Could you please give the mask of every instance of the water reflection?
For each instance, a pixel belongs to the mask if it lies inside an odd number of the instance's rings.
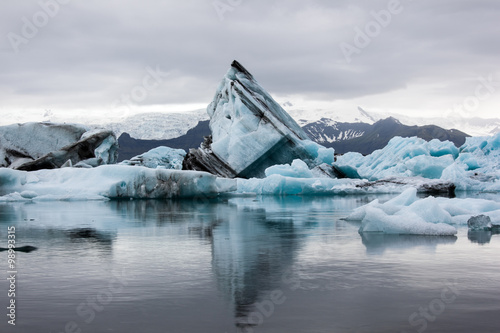
[[[200,203],[192,200],[165,201],[115,201],[107,204],[120,216],[126,217],[131,227],[145,226],[152,223],[158,226],[176,225],[191,237],[202,239],[210,245],[212,253],[212,268],[216,278],[218,288],[232,309],[236,327],[244,332],[247,327],[258,323],[255,316],[257,305],[267,300],[271,292],[280,288],[283,283],[283,278],[293,265],[309,229],[317,227],[319,223],[326,223],[332,225],[334,221],[327,217],[334,210],[348,212],[371,199],[359,196],[358,201],[352,199],[341,202],[327,197],[320,200],[311,198],[291,197],[282,198],[267,197],[263,198],[234,198],[227,200],[212,200]]]
[[[500,234],[500,230],[496,229],[492,229],[494,230],[469,230],[468,233],[468,238],[470,242],[475,243],[482,245],[485,244],[490,243],[492,236],[495,235]]]
[[[233,203],[225,207],[227,211],[219,215],[223,222],[218,224],[213,230],[212,248],[213,260],[213,268],[216,275],[219,287],[234,309],[234,314],[237,327],[244,331],[246,327],[258,324],[258,318],[249,318],[256,310],[255,306],[261,302],[273,290],[280,287],[282,274],[293,264],[302,240],[299,230],[300,226],[295,225],[293,217],[277,219],[272,217],[265,209],[250,207]]]
[[[200,202],[192,200],[165,201],[157,200],[131,201],[16,204],[0,204],[0,225],[14,223],[26,245],[37,246],[39,250],[24,258],[25,290],[31,287],[32,299],[23,299],[26,306],[24,323],[32,313],[37,314],[29,324],[33,326],[41,325],[42,329],[23,328],[23,332],[59,331],[68,320],[75,320],[88,331],[101,332],[113,330],[123,332],[138,331],[161,332],[167,324],[174,331],[235,331],[247,332],[263,321],[282,326],[284,331],[305,330],[281,320],[295,316],[315,322],[320,331],[346,331],[352,322],[377,323],[378,315],[366,316],[387,297],[384,303],[399,302],[394,308],[387,308],[385,314],[391,313],[393,322],[404,321],[416,306],[428,304],[434,297],[434,290],[414,301],[421,293],[420,285],[427,286],[428,278],[413,274],[415,270],[437,272],[441,262],[435,258],[459,260],[471,256],[455,255],[461,249],[455,236],[441,237],[357,233],[358,225],[339,221],[354,209],[374,199],[368,196],[343,198],[309,198],[293,197],[233,198]],[[114,295],[113,302],[97,315],[96,322],[89,326],[75,315],[75,308],[90,295],[98,295],[112,276],[110,272],[126,267],[128,284],[123,293]],[[280,298],[276,291],[287,292],[287,303],[278,308],[294,313],[267,316],[270,302]],[[469,240],[483,244],[490,242],[491,235],[468,233]],[[55,327],[40,319],[58,315]],[[139,327],[135,326],[137,310],[145,318]],[[439,245],[456,245],[447,251],[435,251]],[[59,293],[44,292],[47,288],[66,288]],[[425,256],[430,249],[434,260],[416,260]],[[298,288],[291,288],[291,276],[299,282]],[[51,264],[49,273],[38,266]],[[413,257],[400,252],[416,250]],[[387,291],[393,291],[399,298],[391,296]],[[268,327],[262,325],[257,329],[265,331]],[[29,272],[39,274],[30,279]],[[456,264],[454,269],[460,270],[462,265]],[[420,287],[408,292],[410,286]],[[444,269],[441,276],[449,277]],[[332,325],[345,325],[339,329]],[[30,272],[27,264],[34,266]]]
[[[457,241],[457,236],[432,236],[410,235],[397,235],[378,233],[360,233],[363,245],[366,247],[367,254],[374,255],[381,255],[388,250],[405,250],[420,247],[431,249],[435,249],[438,245],[453,244]]]

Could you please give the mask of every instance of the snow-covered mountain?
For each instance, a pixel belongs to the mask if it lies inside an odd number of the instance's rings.
[[[387,114],[387,116],[392,116],[397,118],[403,123],[407,125],[415,125],[419,126],[430,125],[435,125],[447,129],[457,129],[466,133],[472,136],[490,136],[500,132],[500,118],[492,118],[488,119],[482,118],[466,118],[458,116],[439,117],[429,118],[410,117],[408,116],[392,114],[393,115]]]
[[[367,112],[360,107],[353,111],[351,110],[347,111],[320,109],[311,110],[297,109],[290,103],[285,103],[284,106],[288,113],[302,126],[319,121],[329,120],[331,125],[335,122],[348,123],[361,123],[372,124],[381,119],[387,118],[376,114],[371,114]]]
[[[437,117],[427,117],[409,116],[400,114],[384,112],[383,113],[377,112],[367,111],[360,107],[356,110],[349,110],[349,112],[334,110],[326,110],[322,109],[316,110],[299,110],[293,109],[293,104],[288,104],[291,109],[287,111],[302,126],[312,123],[319,122],[324,122],[331,119],[330,126],[335,122],[340,123],[360,123],[373,124],[377,121],[391,117],[399,120],[402,124],[410,126],[418,126],[435,125],[448,130],[454,129],[459,130],[472,136],[490,136],[500,132],[500,118],[468,118],[457,115],[449,115]]]
[[[485,119],[479,118],[465,118],[457,116],[427,118],[421,117],[413,117],[397,114],[372,112],[359,108],[350,112],[323,109],[311,110],[294,109],[293,105],[284,103],[283,105],[287,111],[302,128],[314,123],[314,126],[309,126],[310,132],[318,142],[332,142],[361,137],[366,130],[366,125],[372,125],[378,121],[391,117],[398,120],[401,124],[409,126],[418,126],[435,125],[448,130],[455,129],[473,136],[489,136],[500,132],[500,118]],[[204,121],[209,119],[205,109],[195,111],[174,113],[151,113],[139,114],[126,118],[122,121],[96,125],[90,124],[96,127],[103,127],[114,130],[118,137],[125,132],[134,138],[145,140],[165,140],[177,138],[184,135],[197,125],[199,121]],[[322,131],[321,127],[327,129]]]
[[[201,121],[208,120],[209,116],[204,109],[180,113],[146,113],[134,115],[126,118],[120,122],[115,122],[107,124],[90,124],[94,127],[104,127],[113,130],[118,137],[123,133],[127,133],[133,138],[145,140],[164,140],[176,138],[185,135],[189,130],[193,128]]]
[[[373,124],[361,123],[342,123],[338,122],[332,123],[328,120],[322,120],[305,125],[303,128],[311,139],[325,146],[334,148],[337,153],[344,153],[352,151],[368,154],[375,150],[385,147],[390,140],[395,136],[406,137],[418,137],[429,141],[433,139],[438,139],[442,141],[451,141],[457,146],[461,146],[465,141],[467,134],[457,130],[447,130],[435,125],[413,126],[404,125],[398,119],[391,117],[377,121]]]
[[[302,126],[311,139],[319,143],[324,144],[347,140],[349,140],[363,136],[368,131],[372,124],[361,122],[350,123],[342,122],[338,122],[328,118],[323,118],[314,122],[309,122]]]

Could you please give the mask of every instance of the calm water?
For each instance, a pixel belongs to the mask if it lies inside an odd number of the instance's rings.
[[[0,247],[7,245],[7,226],[16,226],[17,246],[31,245],[39,248],[32,253],[17,253],[16,308],[16,327],[7,324],[8,288],[7,278],[0,281],[1,332],[315,332],[500,332],[500,235],[478,234],[468,235],[466,227],[460,227],[457,237],[438,237],[362,235],[357,232],[359,225],[341,220],[355,208],[370,201],[375,197],[293,198],[234,198],[212,202],[178,201],[60,202],[0,204]],[[0,269],[7,275],[7,254],[0,252]]]

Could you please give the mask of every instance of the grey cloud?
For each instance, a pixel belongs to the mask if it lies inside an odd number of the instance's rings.
[[[58,14],[16,53],[11,50],[7,36],[9,32],[21,33],[22,17],[31,18],[40,8],[37,1],[5,1],[0,6],[1,52],[0,95],[5,105],[26,107],[44,103],[69,107],[105,106],[140,82],[147,66],[160,68],[172,74],[142,104],[192,103],[209,102],[218,82],[234,58],[240,60],[269,91],[281,94],[299,94],[309,98],[330,100],[356,98],[403,88],[416,81],[427,82],[465,79],[494,72],[499,64],[498,55],[500,46],[496,29],[500,4],[492,0],[401,1],[404,11],[391,19],[391,23],[347,64],[339,46],[341,42],[353,43],[355,26],[363,29],[372,18],[369,11],[386,9],[388,1],[243,1],[220,20],[213,6],[214,1],[74,1],[60,7]]]

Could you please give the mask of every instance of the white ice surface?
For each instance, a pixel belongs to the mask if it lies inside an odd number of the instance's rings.
[[[468,138],[463,146],[457,148],[449,141],[442,142],[436,139],[429,142],[415,137],[409,138],[396,137],[390,140],[387,146],[366,156],[352,152],[339,156],[335,164],[339,169],[351,173],[355,169],[360,177],[371,180],[378,180],[393,177],[413,177],[418,176],[430,179],[438,179],[453,182],[459,190],[490,191],[500,191],[500,133],[491,137],[476,137]]]
[[[9,151],[18,151],[30,157],[27,161],[33,159],[37,159],[53,151],[59,150],[63,147],[78,141],[87,130],[86,127],[79,125],[40,123],[26,123],[24,124],[17,124],[0,127],[0,167],[4,166],[8,166],[5,159],[7,158],[13,161],[16,157],[9,154]]]
[[[442,142],[438,140],[433,140],[429,142],[419,138],[406,138],[396,137],[391,139],[387,146],[382,149],[374,151],[371,155],[363,156],[358,153],[351,152],[338,157],[336,164],[342,171],[342,167],[354,167],[362,178],[372,180],[376,180],[396,176],[403,176],[408,177],[419,176],[431,179],[439,179],[444,169],[454,163],[455,156],[458,156],[458,149],[449,141]]]
[[[208,196],[213,196],[225,191],[234,190],[236,183],[233,179],[231,184],[226,180],[220,182],[215,176],[204,172],[169,170],[160,168],[154,169],[143,167],[134,167],[122,165],[107,165],[89,169],[81,168],[67,168],[29,172],[13,170],[5,168],[0,169],[0,192],[0,201],[39,200],[103,200],[113,198],[155,199],[162,198]]]
[[[21,166],[22,164],[36,160],[50,153],[56,156],[64,154],[62,148],[76,143],[96,134],[103,132],[103,129],[88,130],[84,125],[73,124],[37,123],[26,123],[0,127],[0,167],[6,167],[15,168]],[[80,161],[89,166],[103,164],[111,164],[116,163],[118,144],[115,136],[110,133],[99,146],[94,149],[95,159],[84,161]]]
[[[215,97],[207,109],[210,119],[210,127],[212,135],[211,151],[219,158],[226,163],[238,174],[242,172],[256,161],[286,143],[291,143],[287,149],[281,154],[290,154],[290,161],[299,154],[311,165],[318,165],[322,163],[332,163],[334,158],[334,149],[326,148],[310,140],[302,129],[270,95],[262,88],[254,78],[232,66],[221,82],[216,91]]]
[[[181,170],[183,161],[186,153],[183,149],[175,149],[163,146],[160,146],[140,155],[134,157],[130,160],[123,161],[119,164],[138,166],[144,166],[150,168],[156,168],[161,167],[161,168]]]
[[[277,165],[272,166],[266,169],[265,172],[266,177],[271,175],[276,174],[289,177],[298,178],[313,178],[313,174],[311,170],[310,170],[305,162],[299,159],[295,159],[291,164]]]
[[[438,198],[430,197],[423,199],[418,199],[416,189],[410,187],[398,196],[384,203],[375,200],[354,210],[346,219],[352,221],[361,221],[360,232],[379,232],[393,234],[447,235],[456,235],[456,228],[452,225],[466,225],[469,217],[483,214],[489,216],[494,224],[500,223],[500,203],[491,200],[479,199]]]

